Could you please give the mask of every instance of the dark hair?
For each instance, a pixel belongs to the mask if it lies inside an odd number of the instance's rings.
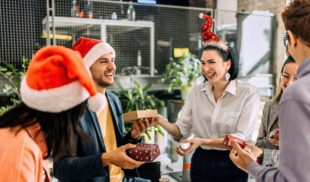
[[[48,150],[48,154],[45,158],[51,157],[57,160],[61,155],[65,149],[69,157],[75,157],[75,134],[85,140],[89,138],[81,129],[79,125],[79,119],[84,112],[86,105],[86,101],[68,110],[57,113],[52,113],[39,111],[34,109],[30,108],[22,102],[11,109],[3,113],[0,117],[0,128],[9,127],[22,126],[16,133],[16,135],[19,131],[37,123],[39,123],[45,139],[47,146]]]
[[[286,10],[282,13],[282,17],[285,27],[285,29],[294,32],[294,35],[301,38],[306,44],[308,46],[310,46],[310,38],[309,34],[310,30],[310,1],[308,0],[294,0],[284,9]]]
[[[283,93],[283,90],[281,86],[281,77],[279,80],[278,86],[275,97],[274,96],[274,101],[280,101],[281,98]],[[282,74],[285,66],[286,65],[289,63],[296,63],[296,61],[291,57],[293,56],[289,56],[284,63],[281,70],[281,74]]]
[[[217,51],[222,58],[224,62],[227,62],[230,58],[231,62],[231,66],[228,72],[230,75],[230,79],[228,80],[233,80],[237,78],[239,71],[239,62],[237,60],[231,47],[228,44],[228,50],[229,54],[228,56],[227,52],[222,49],[219,48],[214,46],[207,46],[203,48],[200,54],[200,59],[204,51],[213,50]],[[207,77],[203,74],[205,81],[207,81]]]

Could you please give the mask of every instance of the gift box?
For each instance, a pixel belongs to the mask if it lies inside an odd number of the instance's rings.
[[[152,162],[160,155],[160,151],[158,145],[156,144],[146,144],[138,143],[135,148],[130,149],[130,157],[135,160],[138,161],[148,162]]]
[[[247,142],[241,139],[228,134],[227,133],[223,141],[224,145],[228,148],[230,149],[234,148],[232,147],[230,142],[232,139],[236,141],[242,149],[246,149],[249,152],[251,152],[251,148],[245,143]],[[256,163],[258,164],[258,159],[256,159]]]
[[[158,113],[157,110],[136,110],[138,111],[127,112],[129,113],[124,113],[123,116],[124,121],[133,121],[144,118],[149,118],[158,117]]]
[[[276,128],[272,131],[271,130],[270,137],[271,138],[275,138],[279,139],[280,131],[280,129]]]
[[[234,148],[231,146],[230,140],[234,139],[239,145],[242,149],[248,149],[250,152],[250,146],[249,148],[246,144],[246,141],[243,140],[228,134],[227,134],[224,139],[223,142],[226,147],[230,149]]]

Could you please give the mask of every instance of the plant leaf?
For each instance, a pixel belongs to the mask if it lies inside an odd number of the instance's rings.
[[[152,87],[152,84],[150,84],[146,85],[143,89],[143,93],[144,92]]]
[[[10,99],[11,101],[12,102],[16,104],[20,104],[21,102],[21,100],[16,99],[12,98]]]
[[[5,75],[10,76],[12,75],[12,72],[6,72]]]
[[[7,68],[2,68],[1,66],[0,71],[3,72],[7,71]]]
[[[3,88],[3,92],[6,93],[7,96],[9,96],[13,94],[14,92],[14,87],[13,89],[12,85],[5,84]]]
[[[163,136],[164,136],[164,134],[160,126],[159,125],[157,125],[153,127],[156,127],[158,132]]]
[[[148,131],[143,132],[146,134],[149,140],[151,140],[151,137],[149,133],[148,132]]]
[[[1,62],[10,69],[13,73],[17,71],[16,70],[14,66],[14,65],[11,64],[4,61]]]

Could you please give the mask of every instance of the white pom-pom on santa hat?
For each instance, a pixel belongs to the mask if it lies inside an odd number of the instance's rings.
[[[205,14],[201,13],[199,14],[199,18],[203,19],[203,15]]]
[[[103,94],[99,93],[97,93],[97,94],[89,98],[88,101],[89,108],[93,111],[100,111],[104,109],[107,103],[106,98]]]

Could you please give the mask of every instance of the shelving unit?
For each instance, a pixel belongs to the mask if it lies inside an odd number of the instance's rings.
[[[118,20],[96,19],[79,18],[63,17],[54,17],[54,27],[52,27],[53,23],[52,22],[52,17],[49,17],[47,22],[47,16],[42,20],[43,30],[43,34],[50,31],[46,31],[49,26],[49,29],[54,28],[57,35],[58,34],[68,35],[72,36],[72,43],[74,44],[79,37],[75,37],[77,33],[82,33],[82,35],[92,35],[99,36],[101,40],[106,42],[108,36],[113,37],[114,35],[141,29],[144,28],[149,28],[150,32],[150,76],[154,76],[154,34],[155,36],[154,27],[154,23],[150,21],[136,21]],[[50,41],[50,37],[46,35],[46,42]],[[123,28],[116,28],[121,27]]]

